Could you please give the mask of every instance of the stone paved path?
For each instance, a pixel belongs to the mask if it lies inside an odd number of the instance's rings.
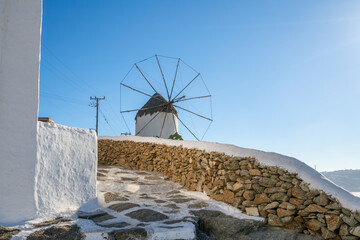
[[[241,214],[240,211],[225,204],[210,200],[206,195],[196,192],[190,192],[182,188],[179,184],[168,181],[166,177],[156,173],[151,172],[126,170],[118,167],[103,167],[98,169],[98,195],[100,203],[104,208],[103,215],[92,218],[96,224],[105,227],[144,228],[147,232],[149,237],[155,239],[196,239],[196,225],[199,219],[193,215],[191,211],[202,209],[208,209],[224,211],[233,211],[240,216],[246,218],[253,219],[255,218]]]
[[[164,239],[168,240],[177,239],[199,239],[203,240],[218,239],[243,239],[250,240],[275,239],[279,240],[284,239],[311,240],[315,238],[288,230],[272,228],[264,225],[261,218],[251,217],[241,213],[239,209],[230,206],[222,202],[218,202],[210,199],[204,194],[197,192],[191,192],[184,189],[179,184],[168,181],[166,176],[150,172],[126,170],[119,167],[99,167],[97,185],[100,208],[92,212],[78,212],[47,221],[29,223],[18,227],[18,229],[0,228],[0,239],[13,239],[17,240],[24,239],[38,240],[43,239],[62,239],[66,240],[81,239],[95,240],[100,239],[122,240],[129,239]]]

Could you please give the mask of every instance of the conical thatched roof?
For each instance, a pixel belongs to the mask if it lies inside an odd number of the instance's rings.
[[[175,108],[171,105],[166,106],[167,103],[168,105],[168,102],[161,94],[155,93],[142,108],[142,109],[137,112],[136,118],[148,114],[152,115],[151,114],[159,112],[164,112],[173,113],[177,116],[177,112]]]

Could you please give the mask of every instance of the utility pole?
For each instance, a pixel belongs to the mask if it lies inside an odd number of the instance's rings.
[[[96,132],[98,136],[98,117],[99,101],[101,100],[105,100],[105,95],[103,98],[99,98],[95,96],[96,97],[90,97],[90,100],[96,100]]]

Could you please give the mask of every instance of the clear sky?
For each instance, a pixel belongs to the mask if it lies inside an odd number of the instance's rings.
[[[40,79],[40,99],[39,116],[50,117],[60,124],[84,128],[95,128],[95,109],[88,106],[91,96],[106,96],[106,100],[101,102],[100,125],[99,135],[117,135],[128,131],[119,113],[119,83],[135,62],[156,54],[182,58],[190,65],[200,72],[213,97],[213,123],[204,140],[225,143],[279,153],[295,157],[320,171],[342,169],[360,169],[360,1],[307,0],[303,1],[168,1],[63,0],[59,1],[43,0],[42,49]],[[192,139],[188,133],[179,132],[187,139]],[[135,121],[128,123],[133,130]]]

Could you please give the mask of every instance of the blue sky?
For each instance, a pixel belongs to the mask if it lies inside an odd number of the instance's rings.
[[[119,83],[135,62],[156,54],[181,58],[201,73],[213,97],[213,124],[203,140],[234,144],[239,146],[275,152],[295,157],[320,171],[340,169],[360,169],[360,79],[360,1],[158,1],[123,1],[67,0],[57,1],[43,0],[42,55],[40,77],[40,100],[39,115],[53,118],[57,123],[82,128],[95,128],[95,109],[88,106],[91,96],[106,96],[106,100],[101,102],[100,125],[99,135],[119,135],[127,129],[119,113]],[[186,139],[192,139],[188,132],[180,132]],[[129,122],[131,129],[136,122]]]

